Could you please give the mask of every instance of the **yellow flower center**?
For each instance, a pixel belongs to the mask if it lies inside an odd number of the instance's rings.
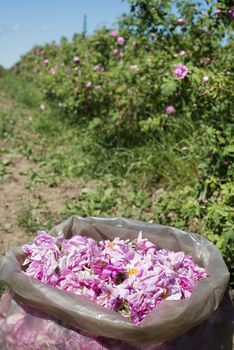
[[[135,275],[138,271],[138,269],[134,267],[135,268],[131,268],[128,272],[128,275]]]
[[[109,242],[108,245],[108,247],[113,248],[116,244],[117,243]]]

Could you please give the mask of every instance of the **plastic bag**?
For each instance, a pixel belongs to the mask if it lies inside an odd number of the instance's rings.
[[[174,349],[223,349],[227,350],[231,349],[231,341],[233,329],[233,310],[230,299],[227,295],[223,298],[229,278],[229,273],[217,248],[210,242],[201,236],[164,226],[119,218],[108,219],[100,218],[83,218],[75,216],[52,229],[50,233],[56,235],[62,232],[66,238],[79,234],[89,236],[96,240],[111,239],[117,236],[123,239],[135,239],[141,230],[144,236],[161,248],[166,248],[176,251],[182,251],[192,256],[198,264],[205,267],[209,277],[198,282],[192,294],[191,298],[177,301],[164,301],[147,315],[140,326],[136,326],[116,312],[106,309],[83,297],[65,292],[35,280],[22,273],[21,265],[24,259],[24,255],[21,249],[14,249],[8,252],[1,262],[0,269],[0,277],[14,293],[12,297],[8,297],[8,307],[4,306],[5,310],[0,335],[0,344],[6,344],[0,349],[16,349],[7,344],[12,344],[13,340],[9,340],[8,329],[9,322],[14,324],[25,316],[23,312],[27,313],[28,318],[37,317],[32,321],[27,321],[24,329],[35,324],[35,329],[27,333],[35,334],[45,328],[39,338],[48,337],[48,329],[57,329],[57,332],[61,332],[60,340],[65,339],[69,332],[68,339],[77,338],[77,348],[75,344],[61,347],[55,343],[49,345],[51,346],[37,344],[38,349],[145,349],[165,350]],[[27,307],[32,307],[49,315],[49,317],[34,315]],[[43,327],[38,326],[38,320],[45,322]]]

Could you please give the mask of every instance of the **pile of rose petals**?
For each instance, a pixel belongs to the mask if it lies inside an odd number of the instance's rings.
[[[32,245],[23,245],[23,252],[27,255],[23,264],[27,275],[37,279],[44,283],[63,290],[85,296],[100,305],[112,310],[117,311],[137,325],[141,322],[148,313],[164,300],[177,300],[189,298],[196,283],[207,276],[205,269],[196,265],[192,257],[182,252],[174,252],[167,249],[159,249],[147,239],[142,238],[141,231],[135,241],[123,240],[117,237],[112,241],[106,240],[98,242],[88,237],[78,235],[66,240],[63,236],[54,237],[43,231],[39,231]]]

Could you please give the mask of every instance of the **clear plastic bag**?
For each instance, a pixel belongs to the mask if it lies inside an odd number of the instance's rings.
[[[164,301],[147,315],[140,326],[136,326],[116,312],[106,309],[83,297],[68,293],[44,284],[25,275],[22,271],[22,263],[25,256],[19,247],[11,250],[2,258],[0,268],[0,277],[9,287],[11,294],[5,294],[1,303],[0,316],[0,349],[18,350],[23,349],[31,349],[28,344],[34,343],[34,349],[96,349],[145,349],[149,350],[190,349],[217,349],[231,350],[233,327],[233,308],[228,294],[224,295],[229,278],[229,274],[225,264],[217,248],[205,238],[199,235],[185,232],[170,227],[120,218],[107,219],[90,217],[86,218],[75,216],[52,229],[50,233],[56,235],[62,232],[66,238],[79,234],[89,236],[97,240],[112,239],[117,236],[124,239],[135,239],[141,230],[144,236],[161,248],[166,248],[176,251],[183,251],[193,257],[199,265],[205,267],[209,277],[198,282],[192,294],[191,298],[177,301]],[[14,342],[20,344],[16,334],[25,334],[26,340],[26,346],[22,343],[21,347],[15,347]],[[60,344],[55,340],[57,333]],[[35,338],[27,339],[27,335]],[[33,310],[40,310],[41,314]],[[15,326],[12,331],[10,326]]]

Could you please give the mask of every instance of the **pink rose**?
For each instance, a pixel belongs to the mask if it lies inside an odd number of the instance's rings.
[[[118,57],[119,57],[121,52],[120,53],[120,49],[117,48],[112,51],[113,56]]]
[[[227,15],[231,20],[234,20],[234,8],[230,8],[229,10],[228,8]]]
[[[171,105],[166,108],[166,112],[169,116],[170,115],[175,113],[175,109],[174,106]]]
[[[124,38],[120,36],[120,37],[117,38],[117,43],[120,45],[124,45],[125,43],[125,39]]]
[[[92,84],[89,80],[86,84],[86,88],[91,88],[92,86]]]
[[[112,38],[113,37],[116,37],[118,34],[119,33],[115,30],[114,29],[111,33]]]
[[[177,22],[178,24],[178,25],[182,26],[186,25],[187,22],[186,21],[184,18],[179,18]]]
[[[55,67],[51,67],[49,70],[50,73],[54,75],[56,74],[57,70],[57,68]]]
[[[94,66],[93,70],[96,71],[104,71],[104,68],[102,66],[98,65]]]
[[[188,74],[189,70],[186,66],[182,64],[178,64],[178,66],[177,64],[174,70],[174,76],[181,79],[184,79],[187,74]]]
[[[79,62],[80,61],[80,57],[78,56],[74,56],[73,59],[74,62]]]
[[[209,77],[208,76],[204,76],[202,80],[204,83],[208,82],[209,81]]]
[[[214,10],[214,13],[219,16],[220,14],[221,16],[222,11],[221,13],[221,9],[217,8]]]

